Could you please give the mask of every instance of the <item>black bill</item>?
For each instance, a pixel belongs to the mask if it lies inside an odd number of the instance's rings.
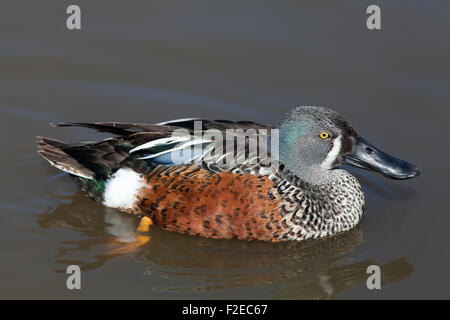
[[[389,155],[378,149],[360,137],[356,137],[352,152],[344,157],[346,163],[356,167],[379,172],[388,177],[394,179],[406,179],[418,176],[420,173],[419,169],[414,165]]]

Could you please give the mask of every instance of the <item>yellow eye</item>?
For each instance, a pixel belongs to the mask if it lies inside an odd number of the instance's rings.
[[[319,136],[323,139],[326,139],[330,137],[330,134],[327,132],[321,132]]]

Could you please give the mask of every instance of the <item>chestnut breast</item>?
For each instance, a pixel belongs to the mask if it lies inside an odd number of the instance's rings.
[[[241,174],[226,172],[214,173],[195,165],[169,167],[159,167],[144,176],[146,185],[140,192],[137,211],[152,218],[155,224],[166,230],[213,238],[235,238],[249,240],[279,241],[284,231],[280,214],[280,205],[281,199],[272,181],[265,177],[259,177],[248,174]]]

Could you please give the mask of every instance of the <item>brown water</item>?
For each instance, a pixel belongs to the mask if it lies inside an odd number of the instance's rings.
[[[65,26],[65,11],[70,1],[10,1],[0,4],[0,188],[0,298],[292,298],[450,298],[449,209],[450,154],[448,133],[450,86],[450,3],[446,1],[377,1],[382,10],[382,31],[368,31],[365,26],[365,10],[372,1],[161,1],[76,1],[82,10],[82,31],[68,31]],[[33,141],[36,134],[74,141],[97,139],[105,136],[88,130],[49,128],[49,121],[139,121],[156,122],[176,118],[198,116],[210,118],[245,119],[274,123],[291,107],[299,105],[327,105],[345,115],[361,135],[384,150],[419,165],[423,174],[418,179],[406,181],[390,181],[379,175],[354,170],[366,193],[367,209],[360,225],[350,232],[324,240],[277,244],[253,242],[209,240],[152,229],[150,242],[135,250],[115,242],[131,235],[138,222],[131,217],[102,207],[83,196],[68,177],[39,158]],[[366,267],[372,264],[382,265],[382,290],[371,291],[366,288]],[[82,290],[67,291],[65,270],[72,263],[82,267]]]

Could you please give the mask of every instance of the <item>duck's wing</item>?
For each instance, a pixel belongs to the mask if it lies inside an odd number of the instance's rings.
[[[128,166],[139,172],[144,173],[159,165],[170,166],[189,164],[196,164],[213,171],[230,171],[240,165],[255,164],[254,143],[259,141],[261,129],[270,130],[272,126],[246,121],[207,120],[197,119],[184,119],[168,121],[160,124],[114,122],[67,122],[53,123],[55,127],[75,126],[89,128],[104,132],[112,133],[117,136],[97,142],[68,143],[48,138],[38,137],[38,143],[39,153],[54,166],[69,173],[87,178],[98,177],[103,179],[109,176],[122,166]],[[235,143],[243,131],[245,138],[237,148],[227,149],[227,145]],[[221,144],[215,143],[214,133],[222,135],[223,139]],[[248,160],[242,161],[243,155]]]
[[[94,129],[100,132],[107,132],[115,134],[121,136],[127,136],[135,133],[142,132],[151,132],[168,133],[172,132],[174,128],[170,126],[163,125],[157,124],[139,123],[121,122],[57,122],[52,124],[52,126],[57,127],[83,127],[87,128]]]
[[[261,159],[266,159],[272,156],[271,147],[274,127],[249,121],[205,120],[193,119],[186,119],[162,123],[166,126],[176,127],[169,136],[149,141],[130,150],[130,154],[140,159],[148,161],[154,164],[173,165],[190,164],[196,164],[215,171],[227,171],[247,165],[258,165]],[[275,141],[279,141],[276,136]]]
[[[251,121],[210,120],[199,118],[186,118],[182,119],[178,119],[161,122],[156,124],[123,122],[60,122],[52,123],[52,126],[57,127],[70,127],[68,126],[83,127],[93,129],[102,132],[107,132],[122,136],[127,136],[135,133],[144,132],[157,132],[170,134],[178,128],[183,128],[192,132],[196,130],[200,131],[204,131],[212,129],[216,129],[222,131],[229,129],[238,129],[247,130],[252,128],[255,129],[270,129],[274,127],[267,124],[263,124]]]

